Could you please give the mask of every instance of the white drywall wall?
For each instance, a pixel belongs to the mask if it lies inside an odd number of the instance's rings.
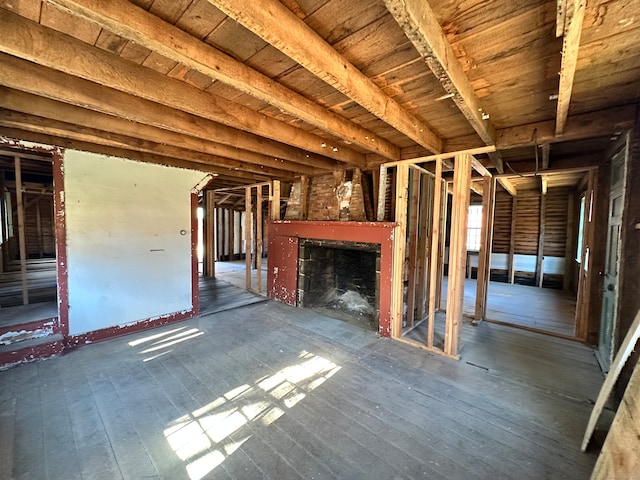
[[[191,189],[204,177],[204,173],[67,150],[64,155],[64,179],[69,306],[69,335],[75,335],[120,325],[192,309],[191,210]]]

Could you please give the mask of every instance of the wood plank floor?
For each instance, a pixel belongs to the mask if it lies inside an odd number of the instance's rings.
[[[542,288],[499,282],[490,282],[489,286],[486,317],[488,320],[569,337],[575,337],[575,313],[576,301],[575,296],[568,292],[554,289]],[[464,314],[472,317],[475,312],[476,279],[466,279],[464,290]],[[447,277],[445,277],[443,288],[443,308],[446,308],[446,297]]]
[[[580,441],[602,378],[590,349],[577,343],[487,323],[465,331],[463,358],[458,362],[435,356],[341,321],[271,301],[264,301],[76,349],[61,357],[0,372],[0,478],[22,479],[261,478],[284,479],[483,479],[492,478],[545,479],[588,479],[597,456],[579,452]]]

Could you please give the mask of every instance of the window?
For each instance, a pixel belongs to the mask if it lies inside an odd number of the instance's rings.
[[[481,244],[482,218],[482,205],[470,205],[468,215],[467,238],[467,250],[472,251],[479,251]]]

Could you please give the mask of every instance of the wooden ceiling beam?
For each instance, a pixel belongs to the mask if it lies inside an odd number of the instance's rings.
[[[173,146],[182,149],[209,155],[216,158],[219,165],[250,171],[257,168],[267,176],[271,172],[288,171],[294,173],[310,172],[309,174],[318,173],[318,170],[307,166],[281,162],[268,162],[272,158],[250,152],[243,151],[197,138],[179,134],[148,125],[138,124],[111,116],[22,92],[0,87],[0,107],[9,110],[59,121],[79,126],[91,125],[91,127],[101,131],[145,140],[161,145]],[[227,155],[234,155],[230,159]]]
[[[633,128],[635,121],[635,104],[610,109],[569,116],[566,123],[566,127],[562,136],[556,137],[554,127],[555,121],[551,120],[497,130],[496,145],[499,150],[529,146],[544,143],[554,143],[562,141],[579,140],[615,134]]]
[[[492,175],[490,171],[477,159],[473,156],[471,164],[473,169],[477,172],[484,177],[491,177]]]
[[[452,99],[486,145],[495,145],[495,128],[489,120],[488,113],[484,112],[479,100],[453,49],[447,39],[433,11],[426,0],[384,0],[385,5],[447,92],[452,95]],[[492,158],[498,169],[502,170],[501,159],[495,154]]]
[[[262,0],[258,2],[238,2],[234,0],[207,0],[212,4],[249,30],[282,52],[302,66],[350,98],[385,122],[433,153],[442,153],[442,140],[430,128],[407,111],[396,101],[383,92],[376,84],[359,70],[284,5],[277,0]]]
[[[508,178],[504,177],[497,177],[497,180],[500,185],[512,196],[517,196],[517,190],[515,186]]]
[[[471,181],[470,186],[471,191],[475,192],[476,193],[481,196],[484,194],[483,185],[482,181]]]
[[[43,132],[0,126],[0,136],[50,145],[71,149],[112,156],[150,163],[202,171],[216,175],[216,178],[226,181],[232,181],[243,183],[261,181],[268,177],[230,170],[223,170],[216,166],[186,160],[179,158],[168,157],[137,150],[111,146],[63,137]]]
[[[354,144],[390,159],[398,159],[400,154],[399,148],[381,137],[310,100],[183,31],[125,0],[111,0],[107,2],[100,0],[50,0],[50,2],[73,14],[89,20],[116,34],[191,68],[266,102],[275,107],[343,140],[344,144],[336,146],[339,151],[359,153],[344,147],[348,144]],[[364,156],[353,155],[342,160],[360,167],[364,166]]]
[[[558,96],[555,135],[563,135],[569,111],[571,97],[577,63],[583,22],[586,6],[586,0],[572,0],[574,7],[573,15],[569,21],[563,40],[562,58]]]
[[[218,123],[115,90],[7,55],[0,53],[0,84],[14,89],[103,113],[116,117],[201,139],[208,142],[210,147],[215,143],[220,155],[231,158],[248,158],[243,151],[250,151],[252,158],[259,158],[265,166],[278,164],[279,168],[293,169],[307,167],[313,170],[317,168],[332,169],[338,168],[341,163],[329,158],[310,153],[222,125]]]
[[[10,111],[0,108],[1,117],[0,124],[3,128],[36,134],[60,140],[64,139],[70,142],[80,143],[84,145],[83,150],[94,151],[86,146],[91,145],[130,152],[137,152],[141,154],[132,159],[139,159],[147,155],[154,158],[160,158],[179,159],[184,162],[184,167],[200,169],[206,167],[208,172],[235,177],[250,177],[292,179],[295,175],[291,172],[270,170],[264,173],[260,167],[252,166],[241,170],[235,168],[224,159],[213,156],[138,139],[99,130],[17,112]],[[56,145],[72,148],[68,143],[56,143]],[[32,138],[23,138],[30,141]],[[104,150],[96,153],[104,153]]]
[[[550,154],[550,143],[546,142],[547,143],[542,144],[542,162],[541,169],[545,170],[549,168]]]
[[[328,140],[250,109],[242,105],[203,91],[182,81],[168,77],[151,69],[136,64],[125,59],[43,26],[10,12],[0,15],[0,51],[4,52],[71,75],[173,108],[187,112],[213,121],[340,161],[345,161],[344,153],[320,146]],[[360,158],[362,154],[358,154],[352,154]]]

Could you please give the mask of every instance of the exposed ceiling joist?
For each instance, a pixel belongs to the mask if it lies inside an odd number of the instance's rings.
[[[473,156],[471,165],[474,170],[484,177],[488,177],[492,176],[490,171],[477,159]]]
[[[434,153],[440,153],[442,149],[442,141],[427,125],[417,119],[393,99],[386,94],[370,79],[366,76],[278,0],[262,0],[258,2],[238,2],[234,0],[207,0],[219,9],[314,74],[399,131]]]
[[[400,151],[396,146],[370,131],[332,112],[207,44],[125,0],[113,0],[106,2],[99,0],[51,0],[49,1],[74,14],[94,22],[110,31],[182,64],[262,100],[341,139],[391,159],[399,159]],[[365,166],[364,156],[352,159],[347,162],[360,167]]]
[[[550,143],[546,143],[542,144],[542,163],[541,167],[544,171],[545,170],[549,168],[550,152]]]
[[[568,115],[579,50],[583,22],[586,5],[586,0],[570,0],[574,2],[574,11],[567,27],[563,41],[562,58],[559,87],[557,109],[555,135],[563,135]]]
[[[98,129],[68,123],[58,120],[7,110],[0,108],[0,126],[7,128],[49,136],[56,139],[67,139],[74,142],[81,142],[87,145],[94,145],[130,151],[137,151],[144,155],[151,155],[158,158],[169,158],[185,160],[183,167],[195,169],[200,169],[206,166],[208,171],[237,177],[259,175],[264,178],[266,176],[278,178],[293,178],[294,173],[271,168],[267,168],[257,165],[246,165],[241,162],[180,148],[172,145],[167,145]],[[86,119],[92,119],[90,113]]]
[[[145,162],[182,168],[199,170],[217,175],[216,180],[238,184],[243,184],[253,181],[261,181],[267,177],[229,170],[223,170],[215,166],[195,163],[179,158],[168,157],[126,148],[108,146],[95,143],[91,141],[84,141],[76,140],[65,137],[60,137],[51,134],[0,126],[0,135],[9,138],[13,138],[66,148],[130,159]]]
[[[555,121],[546,121],[497,130],[496,141],[496,147],[501,150],[536,145],[542,143],[554,143],[559,141],[580,140],[621,132],[633,128],[635,121],[635,104],[599,111],[591,112],[568,117],[565,130],[561,139],[556,138],[554,129]]]
[[[556,26],[556,37],[561,37],[564,35],[566,26],[566,21],[568,17],[567,13],[568,4],[568,0],[557,0]]]
[[[207,143],[208,147],[207,152],[226,157],[247,160],[251,157],[261,161],[264,165],[295,169],[300,167],[335,169],[340,162],[291,147],[244,132],[226,127],[215,122],[164,106],[114,90],[53,70],[30,63],[4,54],[0,54],[0,84],[32,94],[107,114],[115,119],[120,118],[139,123],[143,125],[129,124],[129,129],[144,129],[145,125],[197,138]],[[87,122],[79,119],[78,124],[83,126]],[[37,108],[40,104],[35,102],[30,108]],[[181,141],[186,143],[193,140],[188,138]],[[217,142],[210,142],[210,138],[215,138]],[[37,115],[37,111],[28,112]]]
[[[483,196],[483,185],[481,181],[471,181],[470,184],[470,189],[474,192],[481,196]]]
[[[386,6],[435,75],[448,93],[452,95],[452,99],[486,145],[495,145],[495,128],[489,120],[489,114],[484,112],[479,100],[469,80],[445,35],[433,11],[426,0],[384,0]],[[494,152],[492,159],[499,171],[502,172],[502,161],[498,154]]]
[[[0,107],[17,112],[63,122],[82,128],[85,124],[103,132],[106,137],[110,133],[132,137],[158,144],[160,149],[163,145],[173,146],[181,149],[205,154],[216,160],[216,165],[225,166],[238,169],[245,168],[249,171],[254,167],[266,172],[272,170],[274,174],[280,171],[288,171],[294,173],[298,173],[306,171],[317,172],[315,168],[304,165],[293,165],[288,162],[272,162],[270,157],[252,152],[243,152],[233,148],[198,138],[188,136],[148,125],[138,124],[122,119],[44,98],[39,98],[31,94],[0,87]],[[231,153],[242,158],[239,160],[234,157],[230,158]]]
[[[0,14],[0,51],[139,97],[229,126],[340,161],[351,161],[361,155],[348,149],[336,152],[329,148],[323,148],[324,139],[286,123],[266,116],[242,105],[214,95],[108,52],[94,47],[74,38],[40,25],[10,12]]]
[[[508,178],[504,177],[497,177],[497,180],[500,185],[512,196],[517,196],[517,190],[515,186]]]

